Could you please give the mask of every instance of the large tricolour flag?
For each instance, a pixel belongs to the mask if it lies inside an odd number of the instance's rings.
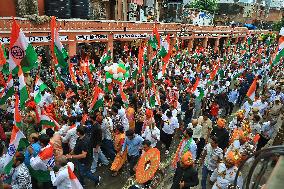
[[[43,109],[41,112],[40,121],[40,125],[42,125],[44,129],[45,128],[49,128],[51,127],[56,129],[54,130],[58,130],[60,127],[60,126],[52,117],[48,116],[46,112]]]
[[[255,99],[255,95],[257,83],[257,78],[255,78],[249,89],[247,93],[247,97],[251,99],[253,102]]]
[[[24,73],[25,72],[32,70],[31,69],[39,67],[38,66],[37,60],[38,56],[33,47],[28,41],[20,27],[16,22],[17,21],[13,20],[12,27],[11,35],[10,39],[9,58],[8,63],[9,61],[9,69],[13,74],[17,74],[18,71],[18,67],[21,66]]]
[[[25,102],[28,100],[29,96],[26,85],[24,76],[20,65],[19,67],[18,75],[19,81],[19,87],[20,101],[20,105],[21,109],[24,109],[25,106]]]
[[[163,63],[162,68],[162,74],[164,75],[166,71],[167,66],[171,56],[171,53],[172,49],[171,51],[170,40],[170,34],[168,34],[166,39],[165,41],[161,43],[161,49],[159,53],[159,54],[162,58]]]
[[[37,76],[36,79],[34,90],[34,101],[37,105],[38,104],[41,102],[42,98],[41,92],[45,90],[47,87],[48,89],[47,85],[45,85],[41,79]]]
[[[24,134],[20,131],[18,127],[14,125],[13,128],[12,132],[9,146],[7,152],[5,156],[4,165],[4,172],[7,174],[9,174],[11,170],[13,163],[13,159],[15,155],[18,150],[23,148],[27,146],[25,140],[24,141],[25,137]]]
[[[32,157],[30,160],[30,164],[33,169],[36,170],[41,170],[46,171],[48,168],[49,167],[53,168],[55,164],[55,162],[53,150],[54,150],[52,145],[50,144],[49,143],[46,147],[42,148],[38,155],[36,157]]]
[[[153,49],[158,50],[160,47],[160,39],[161,41],[160,36],[159,34],[156,26],[154,26],[153,31],[151,37],[150,35],[149,43]]]
[[[52,16],[51,23],[51,49],[52,55],[56,65],[56,70],[58,66],[66,70],[68,70],[68,64],[66,60],[67,60],[68,56],[68,54],[66,50],[63,46],[61,42],[60,41],[58,30],[56,26],[56,20],[54,16]]]
[[[97,110],[101,107],[103,107],[104,100],[103,97],[104,94],[102,89],[100,87],[96,86],[95,86],[93,94],[93,99],[90,105],[90,109],[88,110],[93,110],[91,109]]]
[[[14,93],[14,88],[12,74],[10,74],[8,79],[6,85],[0,95],[0,105],[6,104],[5,103],[9,97],[11,97]]]
[[[71,184],[72,189],[83,189],[82,185],[81,184],[76,176],[73,172],[71,168],[70,167],[69,165],[68,167],[68,173]]]
[[[278,47],[278,51],[277,51],[276,55],[272,64],[272,66],[278,65],[280,61],[281,58],[284,57],[284,36],[281,36],[279,39]]]

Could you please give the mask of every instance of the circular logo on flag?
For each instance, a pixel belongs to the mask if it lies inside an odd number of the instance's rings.
[[[14,144],[10,144],[8,148],[8,152],[9,156],[14,156],[15,152],[16,154],[16,149]]]
[[[48,160],[47,165],[47,167],[54,167],[55,163],[55,159],[53,155],[52,158]]]
[[[23,59],[24,57],[24,52],[22,48],[21,50],[21,48],[17,46],[13,46],[11,49],[11,53],[14,58],[17,59]]]
[[[37,85],[35,85],[35,87],[34,91],[38,91],[39,90],[39,86]]]

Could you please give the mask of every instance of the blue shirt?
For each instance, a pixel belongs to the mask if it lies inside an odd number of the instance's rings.
[[[274,126],[271,126],[271,125],[270,121],[263,123],[261,130],[264,135],[270,139],[271,138],[272,138],[274,131]]]
[[[228,101],[235,104],[238,98],[238,94],[239,96],[238,91],[234,90],[233,90],[229,93],[228,97]]]
[[[33,152],[32,157],[36,157],[40,151],[41,150],[41,146],[40,146],[39,142],[37,142],[31,145],[33,149]],[[26,149],[25,154],[25,158],[24,162],[26,166],[29,166],[30,164],[31,155],[30,154],[28,150],[29,149]]]
[[[128,155],[131,156],[139,156],[140,154],[140,150],[142,147],[142,142],[145,140],[139,135],[135,135],[133,139],[131,140],[128,139],[128,137],[126,137],[124,143],[122,147],[122,152],[124,152],[127,146],[128,151]]]

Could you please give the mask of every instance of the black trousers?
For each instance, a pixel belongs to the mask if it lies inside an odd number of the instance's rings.
[[[197,160],[199,159],[202,152],[204,148],[205,144],[205,139],[204,138],[200,138],[199,142],[197,144],[196,161]],[[193,139],[196,141],[197,141],[197,139]]]
[[[132,177],[135,173],[134,168],[135,166],[138,162],[140,156],[132,156],[128,155],[127,158],[129,165],[129,172]]]
[[[257,150],[256,148],[257,152],[258,150],[262,150],[260,149],[262,148],[267,144],[270,139],[265,138],[261,133],[260,136],[257,146]]]
[[[136,122],[135,125],[135,134],[137,134],[141,135],[143,124],[143,122]]]
[[[161,132],[161,142],[165,144],[166,148],[166,150],[169,150],[171,144],[174,134],[169,134],[165,133],[162,129]]]
[[[234,104],[231,102],[229,102],[228,106],[228,110],[226,110],[226,113],[227,115],[231,115],[233,111],[234,107]],[[227,114],[227,113],[228,113],[229,114]]]
[[[102,142],[101,149],[107,158],[108,158],[113,161],[115,159],[116,153],[115,151],[113,142],[111,140],[103,139]]]
[[[246,94],[239,94],[237,102],[238,105],[241,106],[244,100]]]

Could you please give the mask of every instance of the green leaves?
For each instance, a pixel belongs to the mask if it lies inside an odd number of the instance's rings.
[[[191,2],[189,6],[191,7],[189,8],[193,8],[201,10],[205,10],[211,13],[213,13],[217,11],[218,11],[218,4],[217,0],[195,0]]]

